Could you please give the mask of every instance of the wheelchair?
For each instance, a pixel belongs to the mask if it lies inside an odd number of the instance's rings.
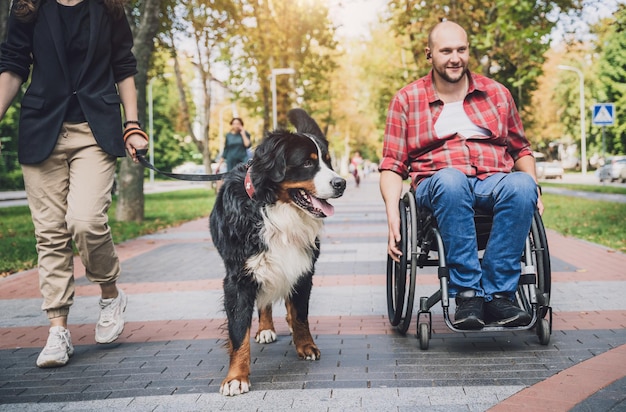
[[[399,246],[402,253],[399,263],[388,257],[387,266],[387,304],[389,322],[402,334],[406,334],[412,318],[415,296],[417,270],[426,267],[438,267],[439,289],[430,296],[420,297],[417,315],[417,336],[421,350],[427,350],[432,332],[432,317],[431,308],[441,301],[444,320],[449,329],[458,332],[481,332],[527,330],[535,328],[540,345],[548,345],[552,329],[552,309],[550,305],[551,273],[549,252],[545,230],[539,212],[535,213],[520,261],[521,276],[516,293],[517,304],[531,315],[531,322],[524,326],[504,326],[487,324],[480,330],[457,329],[452,323],[449,312],[450,300],[448,294],[449,269],[446,264],[443,242],[434,217],[429,210],[418,210],[414,194],[412,190],[405,193],[399,203],[401,225],[400,229],[401,239]],[[491,230],[492,216],[477,210],[474,218],[476,227],[479,252],[484,250]]]

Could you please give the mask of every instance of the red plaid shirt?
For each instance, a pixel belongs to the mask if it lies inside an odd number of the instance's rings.
[[[389,106],[384,139],[383,156],[379,169],[394,171],[405,179],[410,176],[414,188],[421,179],[432,175],[438,170],[449,167],[454,167],[469,176],[476,176],[481,179],[497,172],[512,172],[515,159],[532,154],[529,143],[525,136],[522,124],[514,102],[510,93],[502,84],[483,76],[470,73],[468,91],[463,103],[463,108],[473,123],[489,131],[490,136],[462,136],[456,133],[445,136],[437,136],[434,126],[445,104],[439,99],[433,84],[431,72],[426,76],[415,81],[401,89],[394,97]]]

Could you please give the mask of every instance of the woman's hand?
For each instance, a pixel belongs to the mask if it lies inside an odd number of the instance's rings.
[[[138,163],[137,154],[137,150],[143,150],[148,148],[148,142],[141,134],[135,133],[126,138],[125,147],[132,159],[136,163]]]

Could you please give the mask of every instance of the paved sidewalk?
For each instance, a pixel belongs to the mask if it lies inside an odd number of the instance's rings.
[[[399,335],[387,322],[385,276],[387,224],[376,174],[365,179],[357,190],[351,180],[343,198],[333,201],[337,215],[327,220],[312,293],[310,320],[314,337],[323,354],[320,361],[298,361],[284,318],[285,308],[277,304],[274,313],[279,341],[268,345],[252,344],[251,393],[229,399],[217,393],[228,367],[223,328],[225,319],[221,305],[223,265],[210,239],[206,218],[118,245],[123,271],[120,285],[129,297],[126,329],[116,344],[96,345],[93,331],[98,313],[98,288],[86,281],[83,267],[76,258],[76,299],[68,321],[76,351],[67,367],[41,370],[34,363],[47,337],[47,321],[41,310],[35,269],[0,280],[0,411],[95,411],[126,410],[140,411],[287,410],[310,411],[614,411],[626,409],[626,256],[596,245],[547,232],[552,261],[553,332],[549,346],[540,345],[534,331],[490,333],[453,333],[442,322],[439,306],[435,306],[434,331],[428,351],[420,351],[414,323],[406,336]],[[437,288],[436,275],[426,269],[419,275],[417,295],[428,295]]]

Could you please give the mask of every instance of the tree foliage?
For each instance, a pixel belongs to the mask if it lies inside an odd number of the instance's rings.
[[[383,133],[388,105],[393,93],[409,81],[402,55],[407,55],[402,47],[401,40],[390,32],[389,28],[380,24],[372,25],[369,39],[345,39],[342,47],[343,53],[339,60],[340,66],[333,79],[334,89],[337,96],[334,101],[334,111],[337,124],[331,130],[330,137],[336,136],[338,140],[337,144],[342,144],[347,147],[336,147],[339,153],[343,152],[343,165],[347,168],[351,153],[358,150],[364,158],[377,162],[381,153]]]
[[[184,0],[170,4],[167,12],[168,20],[172,22],[171,28],[165,31],[161,37],[163,43],[172,56],[182,111],[182,118],[192,142],[196,145],[199,152],[203,154],[203,159],[206,169],[210,171],[211,155],[209,149],[211,114],[211,108],[214,100],[213,96],[214,84],[216,80],[216,63],[219,56],[220,49],[226,38],[238,30],[237,26],[238,12],[234,2],[230,0]],[[183,80],[183,73],[181,67],[185,66],[185,59],[188,55],[195,69],[196,90],[190,90],[189,83]],[[189,98],[191,94],[201,97],[201,102],[195,115],[195,119],[199,121],[200,126],[196,132],[193,126],[194,119],[190,109]],[[190,44],[189,50],[180,47],[181,43]]]
[[[606,154],[626,154],[626,18],[626,5],[621,3],[612,17],[601,21],[595,29],[599,34],[596,46],[599,52],[597,67],[595,98],[597,102],[604,102],[615,103],[615,125],[606,127]]]
[[[612,15],[599,21],[590,27],[590,39],[569,42],[547,53],[550,58],[545,66],[546,72],[542,80],[543,85],[534,95],[530,136],[535,136],[539,139],[536,143],[538,148],[546,148],[549,143],[558,141],[567,144],[572,144],[580,149],[581,143],[579,76],[570,70],[557,70],[556,64],[562,64],[582,70],[584,80],[586,152],[591,167],[598,166],[597,160],[606,155],[626,153],[626,115],[622,108],[626,106],[626,43],[624,33],[626,6],[620,5]],[[597,103],[615,103],[615,125],[603,127],[592,125],[592,106]]]
[[[337,45],[334,36],[334,28],[328,18],[328,9],[324,4],[303,0],[288,2],[276,0],[242,0],[238,2],[240,19],[236,22],[238,30],[230,38],[223,49],[222,58],[230,72],[229,81],[231,89],[244,105],[263,118],[263,129],[269,129],[272,109],[270,79],[272,69],[291,68],[295,70],[295,75],[276,75],[277,110],[278,114],[277,124],[283,127],[287,125],[285,116],[287,111],[296,104],[309,110],[314,117],[324,119],[324,129],[332,122],[331,102],[333,93],[330,75],[336,67],[334,51]]]
[[[153,142],[154,164],[159,170],[171,170],[185,162],[201,159],[202,155],[195,144],[192,137],[186,133],[186,122],[180,110],[179,94],[175,83],[158,76],[153,82]]]

